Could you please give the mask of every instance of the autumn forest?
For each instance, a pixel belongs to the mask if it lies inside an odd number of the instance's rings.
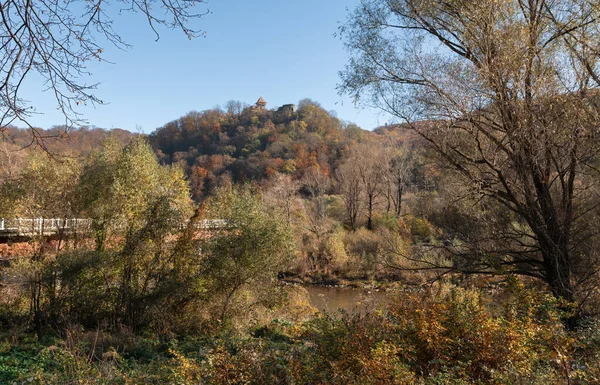
[[[79,122],[75,104],[100,101],[71,74],[84,72],[83,63],[64,58],[62,49],[75,48],[73,57],[101,57],[87,26],[62,38],[37,33],[63,47],[58,55],[23,37],[29,21],[9,6],[1,13],[0,42],[24,54],[7,51],[15,66],[0,65],[6,80],[1,90],[0,151],[0,384],[600,384],[600,160],[599,155],[600,5],[595,1],[500,0],[484,1],[361,0],[335,34],[349,54],[347,64],[338,74],[338,93],[388,115],[391,123],[375,127],[360,127],[310,98],[272,108],[267,93],[256,100],[230,100],[209,110],[193,111],[146,132],[99,128]],[[19,96],[20,81],[32,67],[48,78],[67,124],[44,129],[31,124],[28,102]],[[151,23],[181,30],[190,38],[196,35],[186,24],[197,16],[184,4],[161,4],[173,21],[134,1]],[[122,42],[96,14],[99,4],[85,14],[98,31],[120,48]],[[68,4],[56,12],[72,15]],[[37,5],[23,4],[34,15]]]

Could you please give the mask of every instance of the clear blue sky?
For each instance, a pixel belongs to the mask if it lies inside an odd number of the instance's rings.
[[[359,0],[315,0],[293,1],[271,0],[258,1],[238,0],[211,0],[208,4],[211,12],[195,25],[206,31],[206,38],[201,37],[190,41],[179,31],[162,30],[160,40],[156,43],[155,36],[139,14],[125,14],[117,19],[115,29],[134,47],[125,53],[106,46],[105,58],[117,64],[94,65],[89,83],[100,82],[96,95],[110,104],[80,109],[91,125],[107,128],[121,128],[148,132],[193,110],[201,111],[224,103],[232,99],[252,104],[262,95],[272,108],[308,97],[321,103],[326,110],[335,110],[340,119],[356,123],[367,130],[386,123],[386,117],[375,110],[357,109],[347,97],[342,98],[337,93],[338,74],[347,61],[347,54],[340,39],[333,36],[339,24],[346,19],[347,9],[357,5]],[[35,103],[37,110],[44,113],[31,120],[35,125],[46,128],[63,122],[50,93],[41,93],[42,87],[38,79],[30,78],[26,86],[26,97]]]

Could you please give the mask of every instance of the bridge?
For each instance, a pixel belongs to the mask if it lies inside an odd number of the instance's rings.
[[[52,236],[78,233],[83,234],[92,232],[93,228],[93,219],[79,218],[65,219],[53,218],[49,219],[45,218],[18,218],[10,219],[0,218],[0,238],[5,240],[13,238],[29,238],[37,236]],[[228,229],[234,227],[228,220],[220,219],[205,219],[197,223],[197,228],[201,230],[209,230]],[[125,229],[125,222],[115,222],[111,227],[116,230]],[[181,224],[181,228],[188,224],[186,222]]]

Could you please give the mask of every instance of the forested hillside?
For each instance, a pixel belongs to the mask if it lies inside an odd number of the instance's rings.
[[[149,135],[149,139],[162,162],[169,164],[180,164],[185,167],[191,183],[194,196],[199,199],[207,194],[225,177],[234,181],[263,180],[280,173],[299,179],[311,171],[317,170],[330,177],[354,144],[374,135],[352,124],[346,124],[313,101],[306,99],[299,102],[297,111],[289,109],[272,110],[253,107],[243,107],[242,102],[228,102],[225,110],[217,109],[190,113],[159,128]]]
[[[423,150],[425,142],[415,133],[400,126],[385,126],[371,131],[363,129],[352,123],[348,123],[322,108],[318,102],[308,99],[300,101],[297,109],[269,109],[246,105],[238,101],[229,101],[224,109],[218,108],[197,112],[193,111],[156,129],[147,136],[161,163],[183,167],[190,183],[193,196],[198,201],[204,199],[219,185],[225,182],[266,181],[280,174],[288,176],[294,180],[301,180],[315,174],[322,174],[329,182],[326,192],[335,192],[336,169],[351,155],[353,149],[360,143],[372,143],[372,151],[379,153],[382,149],[402,146],[407,150]],[[137,134],[123,129],[81,128],[68,130],[66,134],[63,126],[49,129],[36,129],[36,135],[45,140],[32,142],[31,130],[8,127],[3,134],[5,139],[0,142],[0,172],[5,176],[15,176],[25,165],[28,154],[45,152],[55,158],[83,158],[101,145],[109,136],[125,146]],[[410,171],[413,184],[422,187],[435,182],[424,178],[433,177],[437,174],[418,167],[421,163],[413,163]]]
[[[99,148],[106,139],[111,137],[123,145],[127,144],[136,134],[126,130],[120,129],[107,130],[100,128],[89,128],[85,127],[69,130],[66,135],[64,127],[59,126],[49,129],[36,129],[35,138],[30,129],[21,129],[14,127],[7,127],[0,138],[0,182],[17,176],[26,165],[28,156],[34,153],[46,153],[58,160],[70,158],[82,159],[95,149]],[[40,140],[34,140],[37,138],[44,138]]]
[[[160,3],[132,1],[128,11],[102,2],[8,0],[2,3],[0,109],[0,384],[337,384],[341,385],[600,384],[600,48],[600,1],[490,0],[471,1],[360,0],[340,24],[340,1],[274,2],[268,12],[252,13],[257,6],[240,0],[233,6],[199,0]],[[161,43],[122,72],[108,73],[115,86],[105,94],[115,109],[90,109],[106,103],[93,93],[97,84],[91,75],[115,48],[129,48],[115,27],[122,23],[140,29],[133,19],[115,20],[116,14],[142,14]],[[233,100],[211,109],[178,114],[215,103],[225,89],[247,96],[259,89],[289,103],[290,95],[312,94],[327,106],[343,100],[338,114],[309,99],[273,107],[262,96],[252,105]],[[205,33],[190,22],[212,18],[213,12],[225,18],[207,25],[206,33],[220,34],[215,49],[177,45],[165,29],[181,30],[189,39]],[[154,131],[136,134],[120,129],[72,128],[87,123],[151,127]],[[51,104],[37,103],[30,73],[50,96]],[[53,108],[65,126],[37,129],[54,121]],[[391,123],[374,128],[374,110]]]
[[[520,280],[505,266],[490,266],[479,277],[459,273],[481,268],[481,261],[459,253],[469,245],[482,248],[491,234],[518,224],[507,209],[497,205],[478,206],[479,199],[437,155],[413,127],[391,126],[368,131],[342,121],[313,102],[305,99],[297,109],[272,110],[229,102],[227,108],[190,113],[144,136],[121,130],[79,129],[65,137],[45,139],[45,147],[27,146],[28,132],[11,128],[1,145],[0,218],[91,218],[92,224],[88,232],[60,232],[55,236],[34,235],[25,242],[0,244],[0,258],[4,262],[0,301],[0,323],[7,331],[0,349],[0,381],[35,381],[39,383],[69,383],[84,377],[88,383],[231,383],[245,378],[256,383],[336,383],[390,383],[396,376],[406,383],[446,383],[445,378],[465,378],[470,382],[512,383],[522,377],[537,383],[551,383],[563,377],[598,379],[598,369],[577,370],[597,358],[597,292],[592,292],[578,307],[582,327],[571,333],[562,327],[571,307],[548,294],[542,280]],[[384,295],[381,311],[359,316],[319,316],[307,288],[320,285]],[[196,226],[201,220],[218,218],[236,227],[202,231]],[[552,363],[558,348],[572,364],[573,375]],[[48,137],[57,132],[39,130]],[[427,130],[429,120],[418,126]]]

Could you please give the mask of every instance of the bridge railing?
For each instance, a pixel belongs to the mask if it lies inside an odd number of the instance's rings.
[[[71,233],[75,232],[84,233],[92,231],[93,220],[85,218],[72,218],[68,219],[54,218],[14,218],[12,219],[0,218],[0,234],[16,236],[54,235],[63,232],[67,232]],[[198,222],[196,226],[199,229],[207,230],[230,229],[236,227],[232,221],[223,219],[205,219]],[[123,230],[127,227],[125,221],[116,221],[109,226],[114,230]],[[186,220],[178,226],[183,229],[188,223]]]
[[[0,218],[0,232],[8,233],[18,235],[49,235],[59,233],[62,231],[74,232],[72,231],[86,232],[91,230],[92,223],[92,219],[72,218],[14,218],[12,219]]]

